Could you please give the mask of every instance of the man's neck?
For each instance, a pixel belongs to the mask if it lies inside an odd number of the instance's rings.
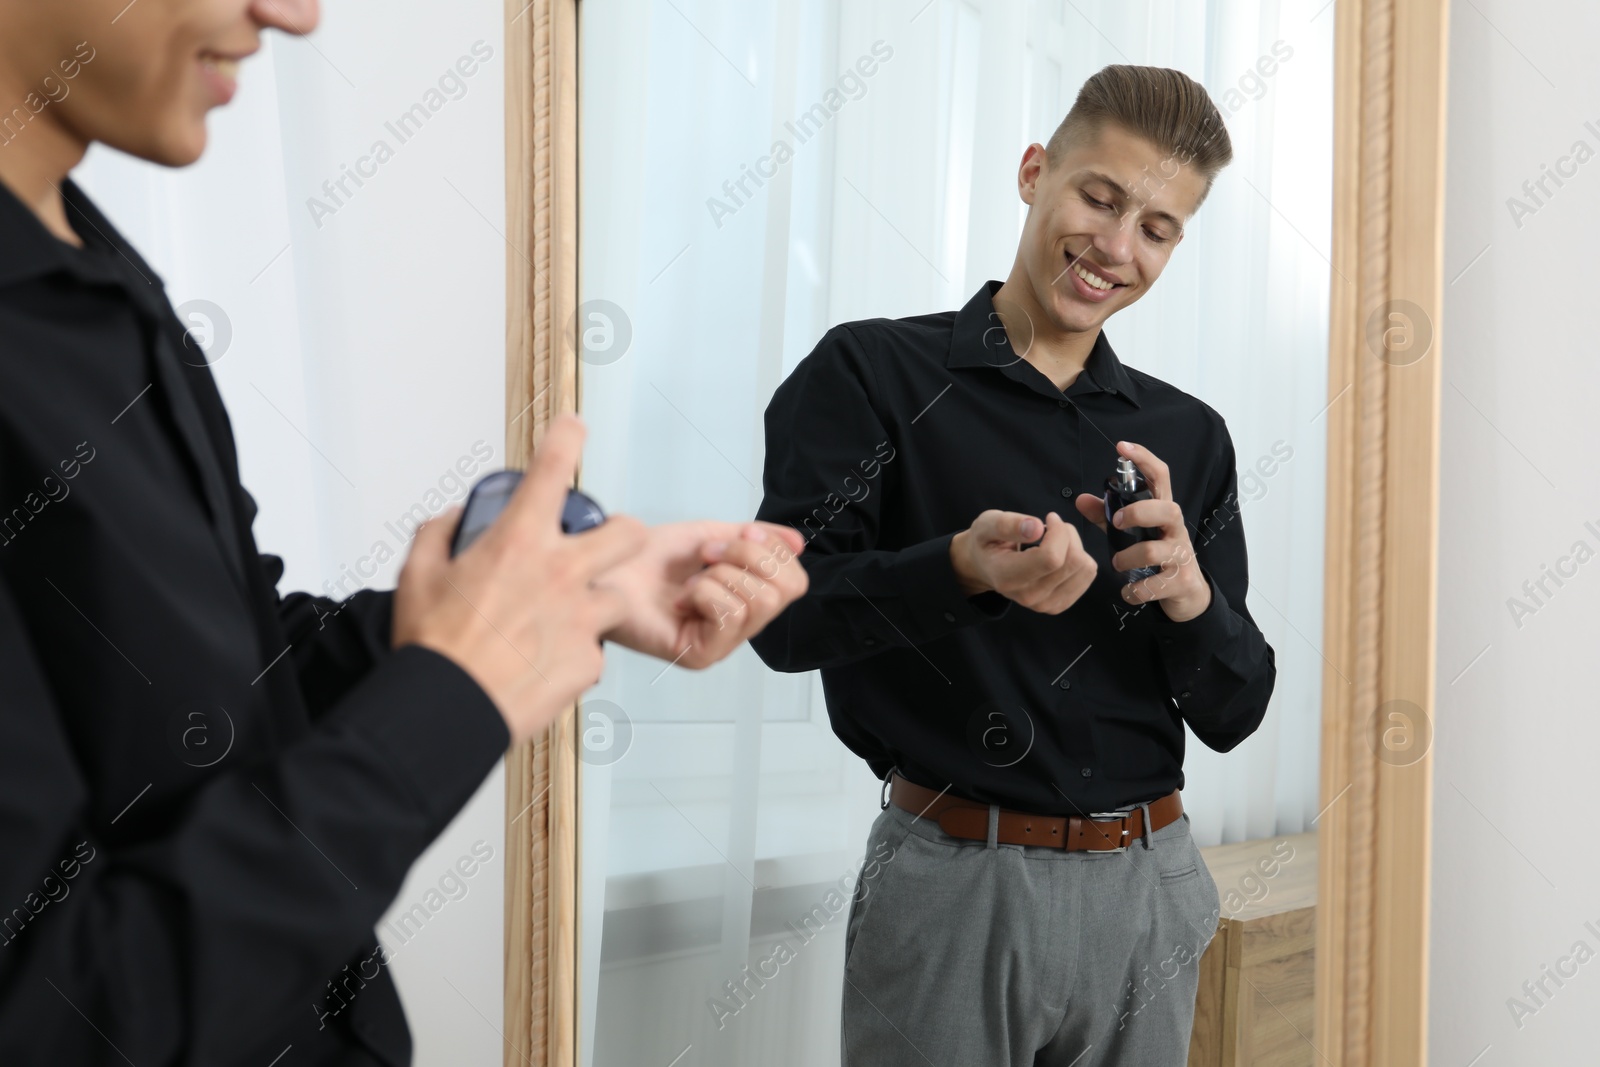
[[[1048,315],[1035,299],[1022,264],[1017,262],[1008,279],[994,295],[993,302],[1014,351],[1064,391],[1074,382],[1089,358],[1100,330],[1072,332],[1056,329]]]
[[[20,110],[31,117],[20,129],[9,123],[0,126],[0,179],[20,201],[34,213],[52,235],[71,245],[81,246],[82,241],[70,225],[61,185],[86,152],[87,144],[63,126],[52,111],[58,106],[52,102],[35,116],[25,104]],[[13,85],[13,79],[0,72],[0,99],[25,100],[33,89]]]

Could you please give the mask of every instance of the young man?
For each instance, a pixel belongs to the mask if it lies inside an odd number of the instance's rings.
[[[984,286],[960,311],[836,326],[778,389],[767,411],[766,495],[758,516],[805,532],[811,590],[752,643],[768,664],[784,672],[820,668],[831,720],[840,738],[885,780],[886,804],[867,847],[893,846],[895,858],[853,904],[847,929],[843,1019],[844,1062],[851,1067],[952,1064],[1158,1067],[1185,1063],[1200,956],[1218,921],[1218,895],[1181,814],[1185,724],[1208,746],[1226,752],[1258,728],[1274,683],[1273,653],[1246,611],[1246,550],[1236,502],[1235,454],[1223,419],[1204,403],[1118,361],[1102,325],[1153,287],[1231,150],[1221,117],[1202,87],[1175,70],[1114,65],[1091,77],[1048,145],[1025,150],[1017,185],[1029,210],[1010,277]],[[1111,554],[1101,495],[1120,458],[1133,462],[1155,494],[1113,516],[1118,527],[1156,529],[1158,536]],[[1130,585],[1124,571],[1161,568]]]
[[[600,675],[602,637],[695,669],[719,661],[805,589],[797,533],[761,524],[686,523],[649,530],[621,515],[582,535],[563,536],[558,519],[578,462],[583,430],[572,416],[555,419],[506,514],[464,554],[449,557],[454,515],[419,531],[394,593],[361,592],[342,603],[274,591],[282,562],[257,553],[227,417],[206,366],[181,358],[186,337],[153,272],[66,176],[94,140],[169,166],[194,162],[206,144],[205,114],[233,96],[238,66],[269,28],[306,33],[318,22],[317,0],[0,0],[0,133],[0,679],[0,1064],[406,1065],[410,1036],[374,928],[413,862],[465,803],[510,744],[534,737]]]

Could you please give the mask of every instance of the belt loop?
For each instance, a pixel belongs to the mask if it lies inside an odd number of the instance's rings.
[[[1143,838],[1145,850],[1149,852],[1153,847],[1151,841],[1153,834],[1153,825],[1151,819],[1150,807],[1148,802],[1138,805],[1143,813]]]
[[[996,850],[998,846],[998,834],[1000,807],[995,804],[990,804],[988,815],[988,825],[987,848]]]
[[[897,765],[891,767],[889,771],[884,778],[880,798],[880,811],[886,810],[890,802],[890,793],[893,779],[898,770]]]

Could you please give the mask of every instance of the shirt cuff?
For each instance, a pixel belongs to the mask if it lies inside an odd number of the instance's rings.
[[[449,657],[421,645],[407,645],[395,651],[350,693],[339,707],[340,726],[361,734],[383,757],[407,786],[430,824],[441,827],[457,814],[508,749],[511,738],[503,717],[477,682]]]
[[[1205,666],[1238,637],[1242,624],[1213,578],[1201,568],[1211,589],[1211,602],[1200,615],[1182,622],[1174,621],[1155,603],[1155,629],[1171,690],[1183,706],[1183,698],[1189,697]]]
[[[900,552],[893,569],[912,630],[907,636],[919,644],[939,639],[961,628],[996,619],[1005,614],[1012,602],[993,590],[969,597],[962,588],[950,556],[950,548],[955,532],[917,544]]]

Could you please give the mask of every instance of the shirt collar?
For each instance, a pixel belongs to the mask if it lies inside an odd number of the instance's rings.
[[[84,249],[73,248],[50,233],[36,215],[4,184],[0,181],[0,287],[63,271],[90,283],[122,283],[153,310],[165,305],[163,281],[74,182],[69,177],[61,185],[69,219],[84,241]],[[101,256],[91,254],[95,250],[106,253]]]
[[[951,367],[988,367],[1001,370],[1023,362],[1012,347],[993,305],[993,296],[1004,283],[991,280],[986,282],[957,314],[946,366]],[[1070,395],[1102,391],[1122,397],[1135,408],[1139,407],[1138,387],[1116,355],[1102,328],[1099,332],[1083,370],[1066,392]]]

